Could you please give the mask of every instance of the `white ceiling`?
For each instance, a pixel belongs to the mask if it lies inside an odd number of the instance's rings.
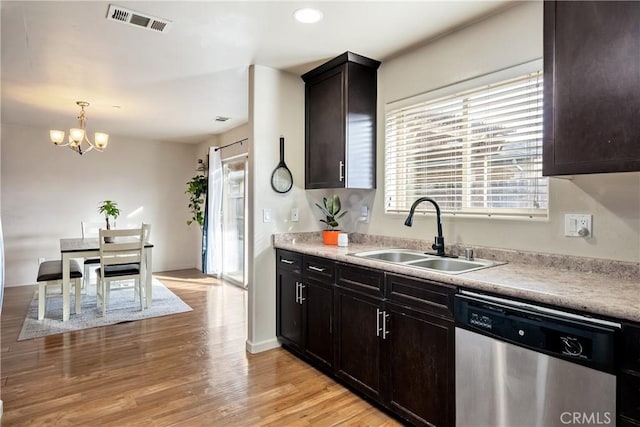
[[[190,143],[201,142],[211,135],[221,133],[248,121],[248,66],[258,64],[301,74],[347,50],[382,61],[399,52],[505,7],[508,0],[490,1],[264,1],[196,2],[160,1],[116,2],[115,5],[173,21],[168,31],[160,33],[105,19],[110,2],[94,1],[71,2],[61,1],[1,1],[1,107],[2,123],[66,130],[75,125],[79,110],[74,101],[83,100],[91,103],[87,110],[87,130],[137,138]],[[319,24],[300,24],[291,17],[295,9],[311,5],[323,11],[324,18]],[[214,121],[216,116],[227,116],[232,119],[224,123]]]

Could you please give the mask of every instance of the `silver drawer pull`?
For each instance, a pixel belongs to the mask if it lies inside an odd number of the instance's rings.
[[[294,264],[294,261],[293,261],[286,259],[281,259],[281,263],[282,262],[286,264]]]
[[[319,272],[323,272],[327,269],[323,268],[314,266],[310,265],[309,264],[308,269],[311,270]]]
[[[300,283],[300,289],[299,304],[303,304],[306,299],[303,295],[304,290],[306,287],[307,286],[303,284],[305,283]]]
[[[344,179],[344,163],[345,162],[341,161],[339,163],[339,180],[341,183]]]
[[[382,322],[382,339],[386,339],[389,333],[389,331],[387,331],[386,325],[387,321],[390,316],[390,315],[385,312],[387,311],[383,311],[382,314],[383,321]]]

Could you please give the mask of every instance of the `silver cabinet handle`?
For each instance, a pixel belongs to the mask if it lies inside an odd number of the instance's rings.
[[[310,265],[309,264],[308,269],[311,270],[319,272],[323,272],[327,269],[323,268],[314,266]]]
[[[383,311],[382,314],[383,318],[382,325],[382,338],[385,339],[389,333],[389,331],[387,331],[386,326],[387,321],[390,316],[390,315],[385,312],[387,311]]]
[[[306,298],[303,297],[303,291],[306,287],[307,286],[302,283],[300,283],[300,293],[299,304],[300,302],[301,306],[306,299]]]
[[[379,308],[377,308],[376,311],[376,336],[379,337],[380,335],[381,330],[380,325],[380,316],[381,312]]]
[[[339,180],[341,183],[344,179],[344,163],[345,162],[341,161],[339,163]]]
[[[300,302],[301,296],[301,283],[296,281],[296,303],[301,304],[301,300]]]
[[[294,261],[293,261],[286,259],[282,258],[281,261],[282,262],[286,264],[294,264]]]

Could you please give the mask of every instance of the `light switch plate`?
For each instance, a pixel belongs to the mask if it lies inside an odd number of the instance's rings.
[[[272,221],[272,213],[271,209],[263,209],[263,221],[264,223],[268,223]]]
[[[361,207],[361,211],[359,221],[367,223],[369,220],[369,207],[366,205],[362,205]]]
[[[565,214],[565,236],[572,237],[591,237],[592,233],[592,214]]]

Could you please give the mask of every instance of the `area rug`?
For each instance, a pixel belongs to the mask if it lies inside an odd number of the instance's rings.
[[[38,303],[38,296],[36,291],[31,302],[19,336],[18,341],[67,332],[162,316],[190,311],[193,309],[159,281],[154,278],[152,282],[152,307],[141,312],[139,302],[134,301],[134,289],[119,289],[111,291],[106,316],[102,316],[101,310],[96,307],[95,283],[89,286],[86,292],[82,294],[81,314],[73,314],[74,298],[71,294],[72,313],[68,322],[62,322],[62,293],[49,293],[47,299],[45,320],[37,321]]]

